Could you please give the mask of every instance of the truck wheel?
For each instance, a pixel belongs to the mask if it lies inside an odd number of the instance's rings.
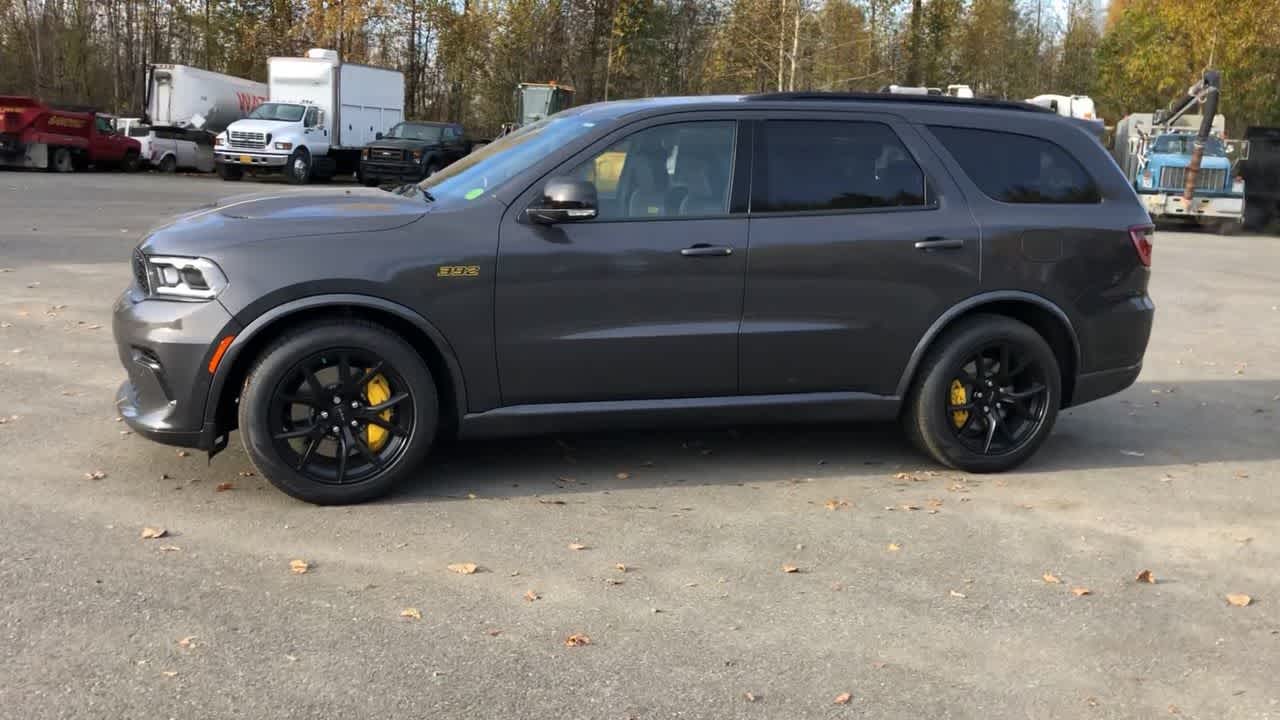
[[[125,155],[121,165],[124,172],[134,173],[139,169],[140,161],[139,154],[133,151],[129,151]]]
[[[1015,467],[1033,455],[1051,431],[1060,405],[1061,376],[1055,355],[1043,338],[1032,327],[1002,315],[977,314],[957,323],[935,342],[922,365],[902,412],[905,427],[915,444],[943,465],[969,472],[1000,472]]]
[[[243,176],[243,170],[239,167],[234,165],[223,163],[217,164],[217,174],[225,181],[240,181]]]
[[[71,173],[74,169],[74,160],[70,150],[66,148],[57,148],[52,150],[52,154],[47,169],[52,172],[65,173]]]
[[[244,445],[254,465],[274,486],[302,501],[326,505],[358,503],[385,494],[397,483],[412,477],[433,445],[439,417],[438,396],[433,377],[419,353],[404,339],[381,326],[349,318],[305,325],[280,337],[260,355],[245,380],[239,405],[239,425]]]
[[[166,155],[161,161],[158,166],[158,172],[165,174],[172,174],[176,172],[177,166],[176,158],[172,155]]]
[[[304,147],[298,147],[290,156],[284,173],[291,184],[306,184],[311,180],[312,159],[308,150]]]

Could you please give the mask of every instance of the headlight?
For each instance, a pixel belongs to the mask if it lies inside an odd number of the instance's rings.
[[[420,161],[423,156],[422,151],[414,150],[411,154],[414,161]]]
[[[362,158],[367,159],[369,158],[370,154],[370,149],[366,148],[362,150]]]
[[[294,145],[290,142],[274,142],[274,148],[278,150],[291,150]]]
[[[216,135],[214,141],[215,146],[223,146],[226,141],[222,135]]]
[[[1153,188],[1153,175],[1151,169],[1147,169],[1142,172],[1141,179],[1141,186],[1144,188]]]
[[[208,259],[159,256],[145,257],[147,286],[150,295],[181,300],[196,301],[213,299],[227,286],[228,282],[225,276],[215,263]]]

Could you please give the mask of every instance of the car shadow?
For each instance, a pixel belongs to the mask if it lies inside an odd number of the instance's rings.
[[[729,428],[555,435],[513,439],[457,441],[439,446],[416,480],[406,483],[383,502],[398,503],[455,498],[545,496],[548,502],[575,493],[673,486],[746,485],[829,477],[885,476],[904,471],[947,470],[913,449],[896,423],[869,424],[776,425]],[[1280,458],[1276,427],[1280,411],[1280,380],[1233,379],[1180,382],[1139,382],[1121,394],[1062,412],[1055,430],[1039,453],[1015,472],[1025,475],[1068,471],[1134,468],[1200,463],[1262,461]]]

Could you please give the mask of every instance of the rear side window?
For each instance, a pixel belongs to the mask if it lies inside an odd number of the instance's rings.
[[[838,121],[781,120],[763,122],[760,158],[762,167],[755,183],[751,212],[779,212],[851,210],[922,206],[926,204],[924,175],[895,132],[886,124],[871,122]]]
[[[1060,146],[1048,140],[1015,133],[931,125],[930,129],[973,182],[989,197],[1007,203],[1034,203],[1079,204],[1100,202],[1100,194],[1094,181],[1076,159]]]

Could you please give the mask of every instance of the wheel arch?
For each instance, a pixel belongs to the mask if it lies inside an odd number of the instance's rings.
[[[905,398],[915,379],[920,365],[928,351],[946,330],[965,318],[977,314],[995,314],[1012,318],[1028,325],[1043,337],[1053,351],[1060,366],[1063,397],[1061,407],[1070,407],[1078,370],[1081,365],[1079,338],[1067,314],[1057,305],[1042,296],[1021,291],[995,291],[971,297],[951,308],[933,323],[918,342],[898,383],[896,395]]]
[[[436,381],[440,399],[440,428],[449,432],[455,429],[467,406],[464,379],[455,355],[444,336],[425,317],[402,305],[371,296],[348,294],[335,294],[309,297],[288,302],[262,314],[241,330],[224,355],[210,384],[205,413],[206,427],[211,421],[220,436],[236,427],[238,390],[253,363],[266,347],[288,329],[316,320],[355,317],[383,325],[409,342],[424,360]]]

